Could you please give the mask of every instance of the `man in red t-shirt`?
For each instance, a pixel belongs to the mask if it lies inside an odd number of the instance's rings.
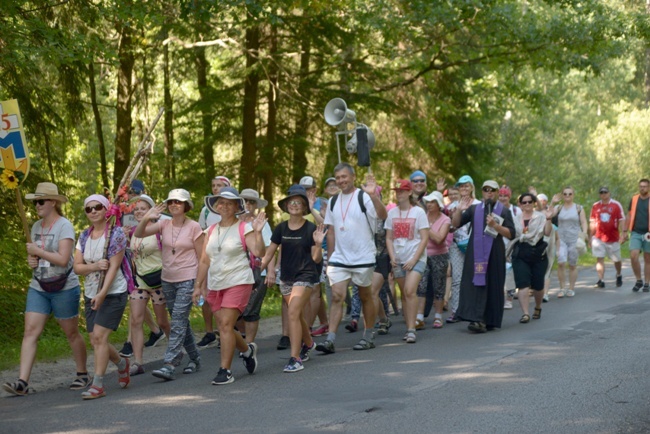
[[[608,187],[603,186],[599,190],[600,200],[592,206],[590,218],[590,228],[592,255],[597,258],[597,264],[596,266],[599,280],[593,287],[600,288],[605,288],[604,277],[604,259],[607,255],[614,263],[616,271],[616,287],[622,287],[620,241],[620,234],[624,229],[624,223],[625,219],[623,209],[620,203],[612,199]]]

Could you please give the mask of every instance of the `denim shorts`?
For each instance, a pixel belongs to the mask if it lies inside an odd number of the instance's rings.
[[[395,278],[403,278],[406,276],[407,272],[403,267],[404,264],[399,264],[396,266],[394,266],[392,270]],[[418,261],[414,266],[411,271],[417,272],[421,275],[423,275],[426,268],[426,261]]]
[[[58,292],[52,293],[37,290],[31,287],[28,290],[25,312],[31,312],[48,315],[53,313],[55,318],[61,320],[70,319],[79,315],[80,292],[80,285],[68,290],[63,290]]]

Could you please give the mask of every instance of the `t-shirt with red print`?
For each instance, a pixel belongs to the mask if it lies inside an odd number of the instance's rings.
[[[624,216],[621,204],[611,199],[608,204],[603,204],[602,201],[595,202],[591,210],[590,221],[596,224],[596,237],[606,243],[619,242],[619,230],[618,232],[619,222],[624,219]]]
[[[396,261],[401,264],[408,262],[415,254],[422,239],[419,232],[422,229],[429,229],[426,213],[418,206],[403,211],[396,207],[390,210],[385,225],[385,230],[392,230],[392,235]],[[426,249],[423,251],[419,261],[426,261]]]

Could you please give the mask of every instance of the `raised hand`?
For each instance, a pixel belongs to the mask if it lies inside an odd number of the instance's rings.
[[[553,196],[552,201],[551,203],[553,204],[560,203],[562,199],[562,194],[558,193]]]
[[[264,212],[260,212],[251,223],[252,227],[253,227],[254,231],[258,232],[262,231],[267,221],[266,215]]]
[[[326,226],[324,224],[320,224],[314,232],[313,234],[313,238],[316,245],[321,245],[325,237],[327,230]]]
[[[447,185],[444,178],[443,177],[439,177],[436,181],[436,187],[437,191],[442,192],[443,192]]]
[[[369,172],[366,176],[365,182],[361,187],[363,191],[370,195],[374,195],[376,194],[377,184],[375,177],[370,173]]]
[[[309,189],[311,190],[307,190],[307,195],[310,209],[313,209],[314,205],[316,201],[316,190],[314,189]]]
[[[460,199],[459,203],[457,207],[461,212],[466,210],[470,208],[472,204],[473,200],[471,196],[467,196]]]
[[[163,202],[148,210],[143,219],[144,220],[156,221],[160,218],[161,214],[167,207],[166,203],[164,202]]]

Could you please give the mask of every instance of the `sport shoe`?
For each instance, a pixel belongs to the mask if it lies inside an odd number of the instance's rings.
[[[616,287],[620,287],[624,284],[623,283],[622,275],[618,275],[617,277],[616,275]]]
[[[119,355],[125,358],[128,358],[133,357],[133,348],[131,342],[126,341],[128,342],[125,342],[122,348],[119,352]]]
[[[152,375],[155,377],[164,379],[166,381],[170,381],[175,379],[175,368],[171,365],[165,364],[162,368],[155,370],[152,371]]]
[[[643,281],[641,280],[637,280],[633,288],[632,289],[633,292],[638,292],[643,286]]]
[[[345,327],[345,329],[352,333],[356,332],[358,329],[358,321],[354,319],[352,319]]]
[[[125,362],[125,367],[122,371],[118,369],[118,382],[121,388],[127,388],[130,383],[130,359],[128,358],[124,358]]]
[[[223,385],[231,383],[235,381],[235,379],[232,375],[231,371],[228,370],[223,368],[220,368],[216,377],[212,380],[211,384],[214,385]]]
[[[211,332],[207,332],[199,342],[198,341],[197,347],[201,349],[207,348],[212,345],[216,344],[217,339],[215,333]]]
[[[290,345],[290,338],[287,336],[282,335],[277,345],[277,350],[283,350],[287,349]]]
[[[504,305],[504,309],[512,309],[513,307],[512,301],[508,300],[505,300]]]
[[[314,337],[318,337],[323,335],[329,332],[329,325],[327,324],[321,324],[321,325],[310,333]]]
[[[575,295],[575,294],[574,290],[567,290],[566,292],[566,296],[569,297],[574,297]]]
[[[197,360],[190,360],[187,366],[183,369],[183,374],[191,374],[195,373],[199,371],[201,367],[201,363],[200,358],[195,359]]]
[[[145,372],[145,368],[140,364],[136,362],[130,366],[130,376],[134,376],[144,374]]]
[[[333,342],[329,340],[325,340],[324,342],[317,344],[316,349],[317,351],[322,352],[325,354],[330,354],[335,353],[335,349],[334,342]]]
[[[316,343],[314,342],[313,341],[311,346],[308,346],[303,343],[301,349],[300,354],[300,358],[302,362],[305,362],[310,360],[310,354],[316,347]]]
[[[389,330],[392,325],[392,323],[388,317],[386,317],[385,321],[380,321],[377,333],[380,335],[387,335]]]
[[[643,285],[643,287],[642,291],[645,293],[650,292],[650,285],[647,283]]]
[[[598,280],[598,282],[592,286],[595,288],[603,288],[605,287],[605,283],[601,280]]]
[[[406,336],[406,343],[416,343],[416,336],[415,332],[408,332]]]
[[[367,340],[363,337],[357,344],[353,346],[353,350],[366,350],[370,349],[375,348],[375,343],[371,340]]]
[[[453,312],[446,318],[446,322],[449,323],[456,323],[460,321],[454,312]]]
[[[248,346],[251,351],[251,355],[247,357],[244,356],[243,353],[240,353],[240,357],[243,359],[243,363],[247,370],[249,374],[254,374],[256,370],[258,364],[256,356],[258,347],[256,343],[249,343]]]
[[[302,361],[293,357],[292,356],[289,360],[288,364],[284,367],[283,371],[287,373],[292,373],[300,371],[304,369],[304,367]]]
[[[548,294],[545,294],[543,297],[542,301],[544,302],[542,303],[546,303],[549,302],[549,298]]]
[[[144,347],[154,347],[162,340],[166,338],[165,334],[161,329],[158,334],[151,332],[149,338],[147,342],[145,342]]]
[[[425,329],[425,324],[423,320],[416,319],[415,328],[415,330],[421,330]]]

